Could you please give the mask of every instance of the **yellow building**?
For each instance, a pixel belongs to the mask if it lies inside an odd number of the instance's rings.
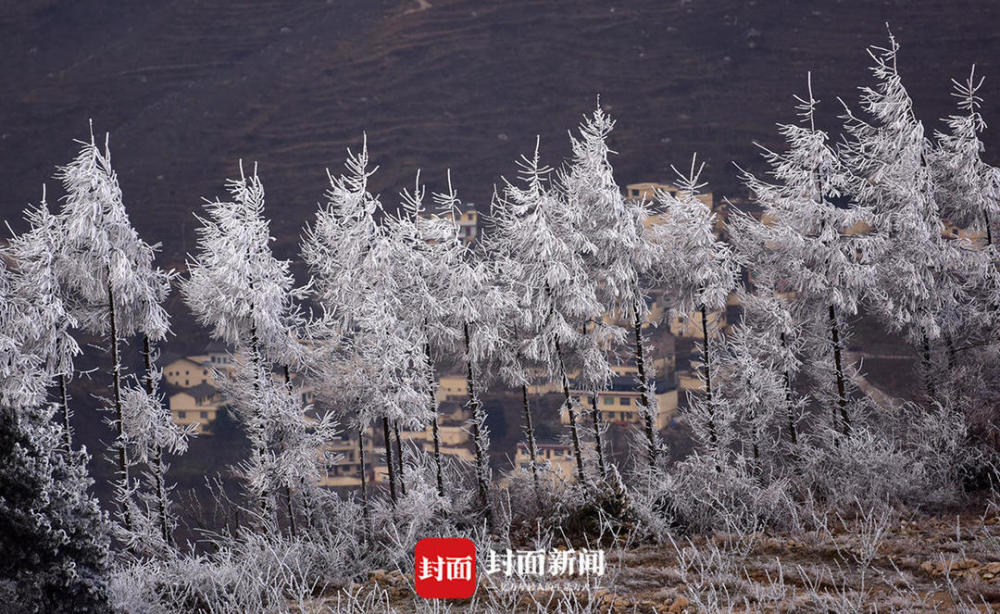
[[[163,367],[164,380],[173,387],[187,388],[205,384],[217,386],[215,375],[216,371],[228,374],[232,374],[236,367],[242,363],[242,357],[225,352],[213,352],[209,353],[184,357],[174,360]]]
[[[320,481],[318,485],[328,487],[359,487],[361,483],[360,474],[360,455],[357,432],[351,436],[343,437],[327,443],[326,450],[328,454],[338,456],[337,460],[328,464],[326,475]],[[368,484],[374,484],[383,482],[387,480],[387,469],[384,464],[376,462],[384,452],[384,447],[376,446],[370,426],[364,437],[366,479]],[[382,448],[377,451],[376,447]]]
[[[704,383],[698,375],[694,372],[685,370],[686,371],[678,371],[676,375],[677,377],[679,391],[697,391],[699,392],[704,390]]]
[[[568,480],[573,480],[577,470],[576,461],[571,446],[553,443],[537,443],[536,448],[538,463],[548,463],[553,471],[562,478]],[[518,443],[513,465],[517,469],[523,468],[530,471],[530,453],[526,443]]]
[[[219,390],[208,384],[202,383],[169,395],[169,406],[172,418],[175,423],[181,426],[196,424],[198,433],[204,433],[208,424],[216,419],[218,412],[222,405],[222,395]]]
[[[665,192],[676,197],[680,189],[675,186],[669,184],[654,182],[640,182],[638,183],[628,184],[625,189],[625,198],[632,199],[652,201],[657,198],[657,191]],[[696,195],[696,199],[704,203],[711,211],[713,208],[713,194],[710,192]]]
[[[458,231],[460,237],[464,243],[470,244],[477,240],[479,227],[479,214],[472,203],[468,203],[464,207],[458,214],[455,221],[458,225]],[[425,212],[420,216],[430,219],[443,219],[451,222],[451,214],[441,214],[430,212]]]
[[[703,331],[701,315],[701,311],[696,311],[686,315],[675,315],[670,319],[669,326],[670,333],[676,337],[697,338],[703,338]],[[727,325],[724,311],[707,313],[707,320],[710,333],[715,330],[720,330]]]
[[[597,397],[598,407],[601,411],[602,419],[607,422],[621,425],[641,424],[643,420],[640,412],[641,396],[633,376],[614,376],[609,388],[598,392]],[[657,408],[655,428],[660,431],[666,428],[677,409],[678,401],[678,390],[675,384],[666,382],[661,378],[656,380],[656,387],[653,394],[656,400]],[[586,415],[592,408],[592,396],[590,391],[574,389],[571,394],[579,413]],[[562,424],[569,424],[569,416],[564,406],[559,413]]]
[[[453,375],[442,375],[438,381],[438,387],[436,393],[436,399],[439,404],[451,400],[467,399],[469,394],[468,381],[465,375]]]

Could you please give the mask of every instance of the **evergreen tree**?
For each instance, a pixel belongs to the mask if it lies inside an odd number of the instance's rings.
[[[674,257],[664,262],[660,275],[669,281],[665,293],[666,302],[675,313],[688,314],[697,311],[700,316],[703,338],[701,375],[705,386],[704,411],[693,414],[704,419],[695,421],[695,428],[704,428],[708,444],[714,448],[720,445],[712,379],[712,358],[716,350],[714,344],[719,332],[710,326],[708,313],[724,310],[736,280],[736,265],[729,247],[715,235],[717,215],[697,198],[698,191],[706,184],[699,182],[704,164],[699,165],[693,157],[690,172],[686,176],[674,169],[679,178],[677,194],[660,191],[658,197],[664,209],[665,220],[654,227],[658,243],[672,246]]]
[[[326,340],[315,368],[342,408],[352,412],[351,419],[362,441],[367,427],[377,419],[382,423],[391,502],[395,506],[397,495],[397,465],[392,459],[390,423],[421,428],[431,420],[427,402],[432,374],[425,354],[426,334],[422,327],[411,327],[401,313],[401,297],[406,295],[403,285],[411,282],[394,274],[394,257],[399,251],[389,233],[375,221],[375,213],[383,213],[380,201],[366,190],[368,179],[375,170],[368,168],[368,152],[366,142],[358,155],[348,152],[347,174],[337,177],[331,176],[327,204],[318,211],[314,223],[306,230],[302,244],[302,256],[314,276],[316,296],[325,313]],[[363,480],[362,489],[367,509],[367,497]]]
[[[540,163],[538,144],[531,158],[523,157],[519,164],[523,188],[506,181],[502,194],[494,199],[492,210],[494,251],[510,255],[506,261],[521,293],[520,303],[528,313],[526,320],[530,327],[524,330],[523,356],[544,366],[550,377],[561,381],[564,397],[563,410],[568,417],[573,453],[576,459],[578,481],[586,482],[577,418],[578,414],[570,393],[569,369],[578,368],[585,374],[600,374],[609,371],[606,357],[600,349],[603,341],[596,334],[583,332],[583,324],[600,320],[604,312],[595,282],[589,274],[582,254],[589,250],[579,224],[579,214],[548,184],[547,175],[552,171]]]
[[[136,333],[163,339],[168,329],[168,316],[161,306],[169,290],[171,274],[156,268],[153,263],[157,246],[144,242],[132,226],[124,206],[116,175],[112,168],[107,138],[102,152],[91,134],[91,141],[82,143],[81,153],[70,163],[58,170],[66,195],[56,220],[60,233],[55,271],[60,286],[80,327],[89,332],[108,336],[112,375],[111,423],[116,432],[114,451],[117,467],[115,490],[121,524],[127,532],[133,529],[131,502],[135,486],[130,475],[132,462],[129,458],[128,438],[123,417],[123,371],[120,353],[120,341]]]
[[[747,215],[734,215],[731,225],[733,241],[745,261],[751,264],[751,279],[764,291],[784,293],[790,296],[785,307],[793,319],[801,323],[802,338],[792,338],[792,329],[771,330],[784,336],[784,346],[799,345],[814,374],[815,395],[832,411],[832,425],[846,434],[850,428],[849,395],[852,388],[850,369],[843,356],[847,334],[846,318],[855,315],[875,273],[874,256],[880,249],[881,240],[862,231],[872,222],[872,212],[855,203],[843,204],[853,177],[828,143],[827,134],[815,127],[815,109],[818,101],[813,98],[810,78],[807,98],[796,97],[800,124],[781,124],[779,130],[789,146],[784,152],[764,151],[769,178],[764,180],[744,171],[742,177],[754,200],[762,209],[759,220]],[[789,356],[784,368],[791,378],[797,369]]]
[[[208,202],[199,233],[197,255],[188,263],[189,277],[180,284],[184,299],[201,323],[210,327],[214,338],[235,347],[245,364],[238,368],[234,382],[229,383],[229,391],[238,404],[237,412],[246,426],[251,443],[251,457],[242,467],[242,474],[249,491],[256,501],[262,522],[267,525],[274,521],[276,498],[283,492],[291,506],[291,484],[276,477],[295,473],[298,468],[284,469],[301,461],[298,452],[289,453],[279,434],[283,432],[302,432],[305,419],[304,410],[282,385],[280,404],[276,398],[272,370],[276,365],[285,368],[301,363],[305,351],[300,339],[305,321],[297,302],[306,297],[306,289],[296,287],[287,261],[278,260],[270,250],[269,221],[264,217],[265,193],[255,169],[248,178],[240,164],[240,178],[226,182],[232,200]]]
[[[52,333],[46,329],[45,315],[54,297],[42,295],[46,288],[39,287],[34,294],[23,294],[24,285],[0,262],[0,345],[0,552],[5,553],[0,565],[0,591],[13,590],[13,600],[4,604],[12,612],[108,612],[106,581],[109,567],[107,522],[89,491],[92,481],[85,471],[89,458],[85,450],[68,451],[61,421],[54,421],[55,406],[45,402],[46,388],[53,378],[47,353],[32,342]]]
[[[956,332],[966,295],[964,277],[969,268],[968,258],[963,257],[970,251],[967,238],[946,239],[943,235],[944,225],[936,196],[935,179],[930,163],[932,151],[921,122],[915,116],[911,100],[897,69],[898,45],[890,33],[888,48],[873,47],[868,51],[874,62],[872,70],[877,82],[875,86],[862,88],[861,105],[867,119],[857,117],[845,106],[845,127],[848,137],[840,152],[855,178],[850,188],[852,197],[872,211],[873,231],[883,239],[882,249],[875,256],[875,274],[867,301],[891,331],[903,333],[909,342],[921,352],[926,392],[929,399],[934,400],[936,396],[931,357],[933,341]]]

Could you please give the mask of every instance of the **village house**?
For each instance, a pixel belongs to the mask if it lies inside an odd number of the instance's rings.
[[[576,462],[571,446],[557,443],[536,443],[536,453],[539,464],[548,463],[551,470],[563,480],[573,480],[577,469]],[[514,468],[530,470],[530,452],[526,443],[518,443],[514,459]]]
[[[197,385],[184,389],[169,395],[168,400],[172,419],[177,425],[184,426],[193,424],[197,425],[196,433],[202,434],[206,432],[206,427],[215,420],[223,402],[222,395],[218,389],[206,383],[202,382]]]
[[[459,236],[466,245],[470,244],[476,241],[479,235],[479,213],[476,209],[474,203],[463,203],[459,211],[455,220],[459,227]],[[421,213],[421,216],[428,219],[440,219],[451,220],[450,214],[442,214],[434,212],[426,211]]]
[[[603,420],[609,423],[621,425],[642,424],[643,420],[640,410],[641,406],[641,396],[634,376],[626,375],[619,375],[612,378],[609,388],[597,392],[597,401]],[[655,388],[652,392],[657,404],[657,410],[655,427],[658,431],[666,428],[677,409],[678,401],[678,388],[671,378],[656,378]],[[573,388],[571,395],[578,411],[587,414],[592,408],[592,392]],[[560,422],[565,425],[569,424],[569,416],[564,405],[560,412]]]

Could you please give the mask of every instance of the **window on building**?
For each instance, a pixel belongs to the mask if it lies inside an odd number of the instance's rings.
[[[614,401],[613,397],[608,396],[610,397],[604,397],[602,401],[604,405],[611,405],[615,402]]]
[[[562,456],[562,450],[556,449],[558,450],[554,450],[553,452],[555,456]]]
[[[185,419],[186,417],[186,411],[178,411],[177,414],[178,419]]]
[[[184,384],[185,386],[189,386],[189,380],[185,379],[185,383]]]
[[[630,399],[627,397],[621,397],[619,400],[620,405],[621,405],[625,406],[630,405]]]
[[[200,416],[202,419],[206,419],[209,417],[209,413],[206,411],[202,411],[201,413],[200,411]]]

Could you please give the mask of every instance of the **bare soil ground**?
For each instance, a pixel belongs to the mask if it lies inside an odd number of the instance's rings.
[[[529,587],[508,579],[481,578],[476,598],[464,602],[434,603],[415,597],[410,572],[375,570],[368,582],[329,592],[313,604],[315,612],[344,611],[347,604],[376,606],[379,611],[417,612],[438,611],[612,612],[617,613],[714,612],[990,612],[1000,609],[1000,513],[994,505],[981,505],[969,510],[933,513],[870,509],[849,515],[815,514],[803,519],[804,529],[774,534],[720,534],[710,537],[676,537],[657,544],[627,545],[607,548],[607,573],[596,582],[573,579],[537,582]]]

